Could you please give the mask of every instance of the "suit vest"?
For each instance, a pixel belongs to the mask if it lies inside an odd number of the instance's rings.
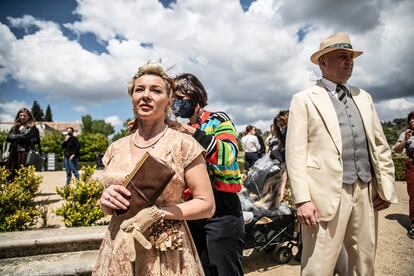
[[[342,143],[343,178],[343,183],[348,184],[353,184],[359,177],[363,182],[368,183],[372,179],[370,162],[366,135],[362,119],[358,109],[351,96],[349,97],[345,105],[329,92],[328,92],[336,112],[338,119],[341,133]]]

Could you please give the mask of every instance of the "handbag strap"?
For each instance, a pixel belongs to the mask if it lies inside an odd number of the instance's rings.
[[[40,153],[42,156],[42,151],[40,141],[38,144],[39,151],[39,155]],[[39,138],[39,140],[40,140],[40,139]]]

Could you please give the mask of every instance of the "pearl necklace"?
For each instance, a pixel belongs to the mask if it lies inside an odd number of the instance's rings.
[[[139,130],[136,131],[133,143],[134,143],[135,146],[140,149],[146,149],[151,147],[154,148],[155,144],[159,142],[159,140],[163,137],[166,132],[168,128],[168,126],[165,126],[165,129],[160,133],[162,134],[158,134],[159,136],[154,142],[149,145],[143,146],[138,145],[137,140],[137,134]]]

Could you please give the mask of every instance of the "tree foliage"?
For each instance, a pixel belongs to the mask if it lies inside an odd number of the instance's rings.
[[[83,161],[95,161],[96,159],[97,154],[105,152],[108,146],[108,141],[107,137],[103,134],[99,133],[83,133],[77,137],[79,141],[81,146],[80,151],[80,160]]]
[[[50,105],[48,105],[46,111],[44,118],[44,121],[47,122],[53,122],[53,117]]]
[[[388,121],[382,122],[382,126],[384,131],[384,133],[390,146],[392,146],[397,142],[398,138],[402,131],[407,128],[407,123],[405,118],[397,118],[390,121]]]
[[[115,131],[113,127],[110,123],[107,123],[103,120],[93,120],[91,116],[92,115],[85,115],[81,117],[82,123],[82,133],[89,134],[93,134],[100,133],[106,136],[108,136],[114,133]]]
[[[128,132],[128,128],[127,130],[128,123],[131,119],[129,118],[125,120],[123,124],[123,128],[119,131],[113,135],[112,139],[112,143],[113,142],[119,139],[128,135],[129,134]]]
[[[36,100],[33,103],[31,110],[32,114],[36,121],[44,121],[44,115],[43,111],[41,107]]]
[[[41,139],[41,143],[42,151],[45,153],[56,153],[58,158],[62,159],[63,151],[62,144],[64,140],[64,135],[57,131],[47,131]]]

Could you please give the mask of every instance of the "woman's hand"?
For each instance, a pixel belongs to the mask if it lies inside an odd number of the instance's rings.
[[[125,210],[127,209],[129,205],[129,201],[127,198],[131,196],[131,193],[124,187],[120,185],[111,185],[103,191],[100,201],[100,206],[103,212],[107,214],[112,214],[114,210],[124,209]]]
[[[408,141],[412,136],[413,132],[414,131],[408,128],[407,130],[406,128],[405,135],[405,140]]]

